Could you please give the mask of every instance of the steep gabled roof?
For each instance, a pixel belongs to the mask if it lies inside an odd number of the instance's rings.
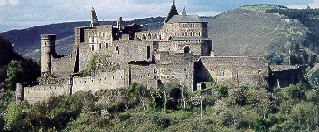
[[[165,24],[166,23],[175,15],[179,15],[179,14],[176,8],[175,4],[175,0],[173,0],[173,5],[172,5],[170,10],[165,20]]]

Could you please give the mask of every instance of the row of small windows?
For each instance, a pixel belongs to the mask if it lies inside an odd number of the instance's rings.
[[[162,72],[166,72],[166,69],[163,68],[162,68],[158,71]],[[152,70],[155,72],[153,73],[157,73],[157,69]],[[186,67],[185,69],[184,67],[184,71],[187,71]],[[170,73],[171,69],[167,69],[169,71]],[[186,48],[188,47],[189,48],[187,45]]]
[[[107,36],[107,33],[103,32],[98,32],[98,36],[100,37],[104,37]]]
[[[119,53],[119,46],[116,46],[115,49],[115,51],[118,55]],[[95,45],[91,45],[91,47],[90,45],[91,51],[95,51]],[[109,48],[109,44],[108,43],[104,43],[104,47],[108,49]],[[102,47],[102,45],[100,42],[98,46],[99,46],[99,49],[103,48]]]
[[[187,27],[189,28],[200,27],[200,24],[193,24],[195,23],[192,24],[180,23],[179,26],[180,27],[186,28],[184,27],[188,28]]]
[[[112,76],[112,79],[115,79],[115,76]],[[120,76],[121,79],[123,79],[123,76]],[[102,78],[100,78],[99,81],[102,81]],[[107,78],[104,78],[104,80],[107,80]],[[94,80],[91,80],[91,82],[94,82]],[[87,81],[84,81],[84,83],[87,83]],[[80,83],[82,82],[80,81],[79,81]]]
[[[182,31],[181,36],[202,36],[202,33],[200,32],[197,33],[193,32],[183,32]]]

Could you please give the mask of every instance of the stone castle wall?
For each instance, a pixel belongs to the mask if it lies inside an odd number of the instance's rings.
[[[150,62],[152,61],[152,57],[154,53],[153,50],[154,52],[153,42],[151,41],[144,41],[133,40],[129,41],[114,41],[113,44],[113,55],[114,61],[119,62],[122,64],[129,63],[127,62],[132,62],[145,61]]]
[[[61,84],[63,85],[39,85],[31,87],[25,87],[24,90],[24,99],[28,101],[30,103],[34,103],[38,101],[43,101],[47,100],[51,97],[62,96],[69,96],[71,92],[71,85],[65,84]]]
[[[271,88],[280,88],[287,87],[291,84],[294,84],[306,82],[304,76],[303,71],[303,67],[299,66],[295,66],[277,65],[271,65],[270,67],[272,75],[269,80],[269,84]]]
[[[94,92],[103,89],[114,89],[128,86],[129,85],[127,76],[128,72],[124,70],[118,70],[114,72],[103,72],[94,76],[80,77],[74,77],[73,80],[73,85],[72,94],[78,91],[82,91],[80,90],[86,91],[90,91]]]
[[[212,41],[208,40],[190,40],[186,41],[161,41],[155,42],[156,47],[158,50],[159,51],[169,51],[173,53],[185,53],[185,50],[188,46],[189,50],[188,52],[193,54],[194,55],[210,56],[212,49]]]
[[[74,65],[75,63],[73,58],[70,57],[72,56],[65,56],[67,57],[56,58],[52,58],[52,74],[59,75],[66,77],[67,77],[74,72]]]
[[[137,65],[130,65],[130,82],[132,83],[136,83],[143,84],[149,88],[157,88],[158,86],[157,81],[159,78],[158,72],[156,66],[156,65],[141,66]]]
[[[200,74],[197,74],[200,80],[198,81],[208,81],[211,77],[215,82],[220,83],[231,83],[256,85],[265,84],[268,79],[267,79],[269,71],[269,67],[267,62],[263,59],[262,58],[246,57],[201,57],[200,60],[202,66],[200,66],[201,71]]]
[[[162,37],[165,40],[169,40],[169,37],[175,36],[178,37],[207,37],[207,23],[203,22],[193,23],[182,22],[180,23],[166,23],[164,27],[163,27],[161,31]]]

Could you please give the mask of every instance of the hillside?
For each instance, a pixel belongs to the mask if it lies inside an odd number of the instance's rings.
[[[23,58],[20,55],[16,54],[13,50],[12,44],[8,41],[2,37],[0,35],[0,85],[3,80],[6,74],[6,65],[12,60],[20,60]]]
[[[285,17],[276,14],[264,13],[241,9],[235,9],[219,15],[216,19],[209,22],[209,34],[213,41],[215,52],[218,55],[224,55],[222,56],[230,55],[259,56],[267,53],[278,52],[286,52],[289,50],[285,48],[286,44],[292,43],[297,44],[301,43],[304,37],[303,34],[306,34],[307,28],[297,21],[295,22],[286,22],[283,18]],[[292,42],[291,38],[293,37],[296,39]]]
[[[21,56],[17,55],[13,50],[12,44],[8,41],[2,37],[0,35],[0,57],[1,55],[0,60],[0,66],[5,65],[7,65],[11,60],[16,59],[21,59]]]
[[[302,10],[294,9],[275,9],[269,10],[266,12],[271,13],[277,13],[282,15],[286,15],[289,19],[296,19],[298,20],[309,29],[309,31],[311,32],[307,33],[307,37],[305,41],[303,43],[304,46],[312,50],[318,54],[319,52],[319,9],[313,9],[307,8],[309,9],[300,9]]]

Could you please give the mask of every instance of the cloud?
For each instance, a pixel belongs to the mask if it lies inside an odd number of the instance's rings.
[[[314,2],[308,5],[312,8],[319,8],[319,0],[314,0]]]

